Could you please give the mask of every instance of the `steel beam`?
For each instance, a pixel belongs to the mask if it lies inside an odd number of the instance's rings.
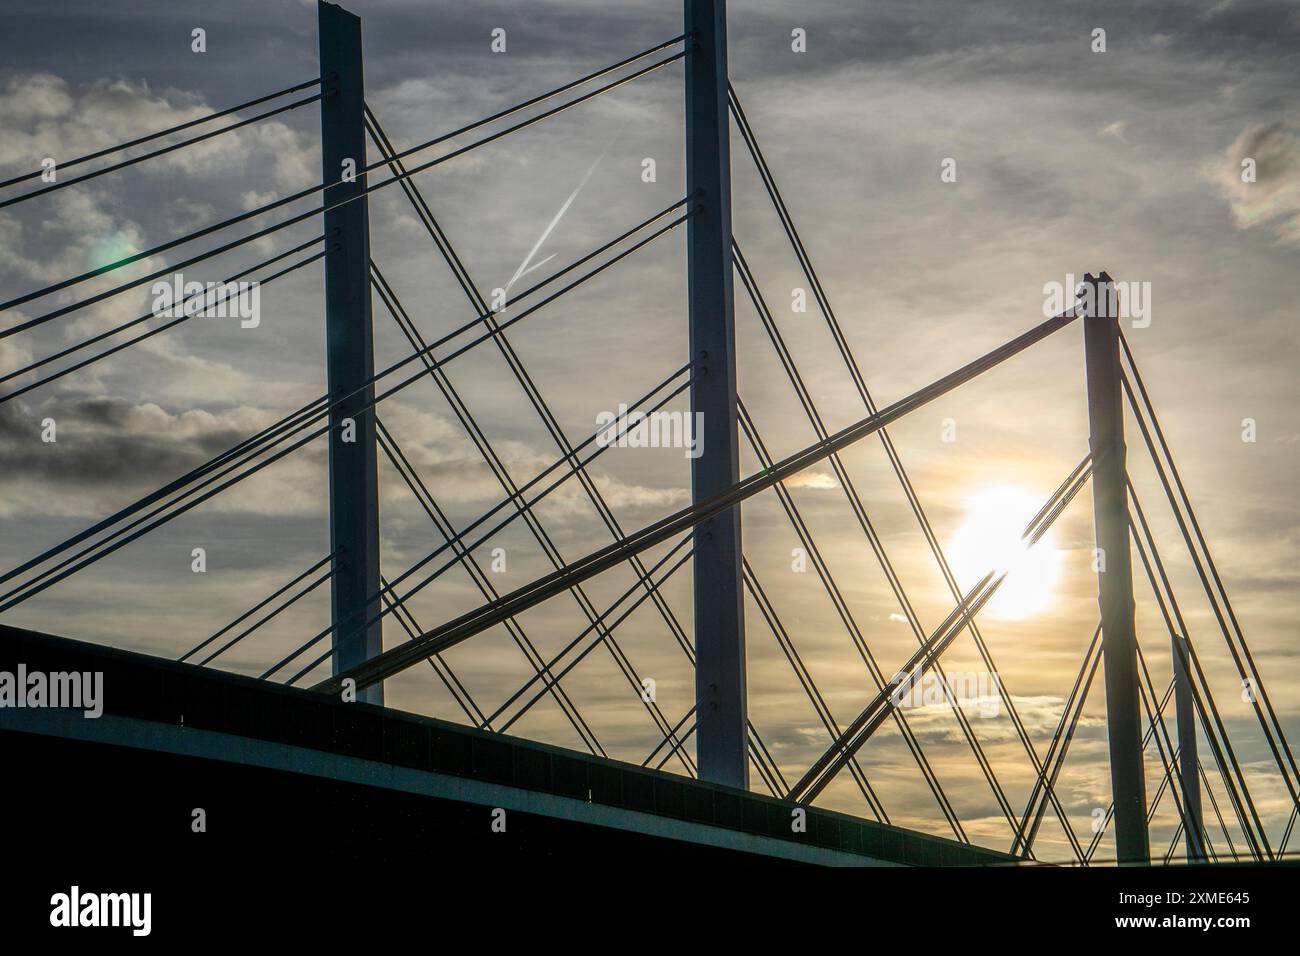
[[[318,3],[320,65],[322,81],[321,117],[324,200],[327,207],[351,199],[345,206],[324,213],[324,230],[329,250],[325,259],[325,303],[327,386],[331,398],[352,395],[331,409],[328,451],[331,549],[333,553],[332,602],[333,673],[337,675],[383,652],[378,595],[380,587],[377,464],[373,384],[367,384],[374,375],[368,213],[365,189],[364,89],[360,19],[335,4]],[[358,699],[383,704],[382,682],[358,692]]]
[[[735,485],[740,480],[731,237],[729,122],[727,107],[726,0],[685,0],[686,65],[685,92],[687,190],[692,213],[687,223],[690,355],[695,367],[690,392],[693,417],[703,449],[692,461],[692,499],[696,504]],[[746,674],[740,508],[738,504],[700,524],[694,532],[694,631],[696,656],[697,754],[700,778],[739,788],[748,788]]]
[[[1098,579],[1098,597],[1101,617],[1108,734],[1117,857],[1121,864],[1149,863],[1149,844],[1146,810],[1131,563],[1118,321],[1115,286],[1104,271],[1099,277],[1084,276],[1092,301],[1083,322],[1091,450],[1093,466],[1093,493]]]

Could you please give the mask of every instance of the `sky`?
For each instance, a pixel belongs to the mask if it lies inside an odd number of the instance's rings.
[[[1300,251],[1300,120],[1293,95],[1300,58],[1300,7],[1271,0],[1063,4],[761,1],[730,4],[730,75],[873,396],[883,406],[1041,322],[1049,286],[1103,270],[1140,293],[1146,316],[1124,327],[1256,661],[1290,737],[1299,735],[1295,474],[1300,463],[1295,298]],[[218,318],[194,320],[0,406],[0,567],[8,570],[324,393],[323,270],[318,262],[262,287],[258,326]],[[314,2],[58,2],[6,6],[0,53],[0,179],[78,156],[318,77]],[[678,63],[417,175],[414,179],[480,291],[506,287],[545,233],[513,295],[684,196],[682,65]],[[328,553],[326,449],[320,439],[4,614],[11,624],[176,658]],[[466,4],[377,1],[349,5],[363,20],[367,101],[397,147],[413,146],[681,33],[678,4],[565,0]],[[315,103],[113,174],[0,209],[0,287],[5,301],[320,182],[319,119]],[[891,436],[936,532],[968,586],[984,546],[1052,492],[1088,449],[1081,328],[1074,326],[891,427]],[[599,415],[635,401],[687,361],[684,230],[678,228],[516,325],[508,340],[570,443],[594,434]],[[1097,620],[1090,491],[1084,489],[1021,571],[1030,583],[980,621],[989,652],[1040,754],[1047,748]],[[744,504],[744,553],[840,725],[865,707],[877,688],[815,572],[796,570],[798,541],[774,493]],[[807,287],[739,136],[732,134],[734,233],[830,431],[862,418],[863,406],[815,303],[795,312],[795,290]],[[1129,468],[1271,839],[1284,829],[1290,805],[1131,417]],[[888,677],[916,647],[916,638],[829,465],[819,465],[788,487],[878,666]],[[382,403],[378,413],[453,525],[462,529],[505,494],[435,384],[422,379]],[[476,314],[397,187],[375,191],[369,204],[372,254],[426,340]],[[524,483],[561,455],[498,349],[483,345],[446,365],[447,376],[517,483]],[[757,604],[746,603],[750,717],[788,781],[794,781],[830,741]],[[945,617],[952,602],[879,441],[868,439],[842,457],[925,632]],[[674,724],[693,704],[693,673],[666,617],[692,629],[689,563],[662,585],[666,611],[642,603],[614,631],[620,646]],[[817,438],[739,282],[735,325],[740,397],[777,459]],[[621,530],[630,532],[689,503],[689,460],[680,448],[609,448],[590,469]],[[642,763],[661,738],[608,648],[595,646],[562,685],[610,757]],[[949,707],[904,710],[970,839],[1005,849],[1011,833]],[[858,755],[892,823],[952,836],[898,730],[886,724]],[[1086,837],[1109,796],[1104,696],[1098,676],[1057,788],[1073,829]],[[152,298],[141,287],[0,341],[0,375],[148,312]],[[513,637],[498,627],[451,651],[445,659],[489,714],[534,673]],[[320,587],[212,663],[257,676],[329,623],[328,587]],[[393,578],[444,541],[395,471],[381,460],[382,570]],[[535,509],[560,559],[570,562],[613,539],[581,486],[569,480]],[[965,708],[1012,807],[1022,810],[1035,777],[1007,716],[979,698]],[[284,210],[0,314],[4,329],[279,220]],[[492,586],[504,593],[553,568],[537,539],[518,521],[475,552]],[[457,566],[409,599],[413,621],[426,630],[484,601],[470,574]],[[320,235],[316,218],[183,270],[187,279],[218,280]],[[556,654],[589,623],[576,599],[562,595],[520,617],[521,630],[543,658]],[[457,721],[468,719],[427,666],[388,681],[388,704]],[[1169,637],[1139,563],[1135,572],[1138,640],[1161,692],[1170,680]],[[583,742],[554,700],[543,698],[507,731],[580,749]],[[381,367],[410,354],[396,322],[374,302],[375,356]],[[607,609],[636,579],[626,565],[583,585],[592,607]],[[989,670],[966,635],[943,658],[950,675]],[[842,774],[818,802],[868,815],[860,791]],[[1036,845],[1042,859],[1069,858],[1062,830],[1049,814]],[[1162,853],[1177,823],[1166,793],[1152,831]],[[1148,794],[1160,787],[1160,762],[1148,751]],[[742,438],[742,474],[760,467]],[[470,143],[463,135],[410,161]],[[386,647],[406,639],[390,618]]]

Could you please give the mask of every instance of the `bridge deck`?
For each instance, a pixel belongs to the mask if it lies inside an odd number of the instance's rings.
[[[24,784],[16,795],[33,840],[65,832],[71,819],[87,840],[104,842],[102,849],[166,845],[192,863],[195,854],[233,855],[252,845],[330,847],[330,855],[388,859],[464,854],[465,859],[566,856],[606,860],[625,853],[858,865],[983,865],[1010,861],[1004,854],[811,807],[805,833],[793,833],[790,803],[584,754],[362,703],[344,704],[314,693],[106,647],[0,625],[0,671],[103,672],[103,716],[92,720],[76,710],[0,707],[0,739],[14,766],[24,766]],[[206,814],[209,838],[191,836],[191,812],[200,806]],[[506,833],[493,832],[491,807],[506,810]]]

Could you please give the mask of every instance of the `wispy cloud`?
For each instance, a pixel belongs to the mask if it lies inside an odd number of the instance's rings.
[[[1229,200],[1234,218],[1240,229],[1267,226],[1282,243],[1300,247],[1300,127],[1292,122],[1280,121],[1246,128],[1224,152],[1219,162],[1207,169],[1207,174],[1222,190]],[[1248,170],[1243,164],[1254,167]]]

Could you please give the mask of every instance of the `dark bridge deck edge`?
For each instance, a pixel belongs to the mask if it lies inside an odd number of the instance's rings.
[[[13,670],[21,662],[34,671],[103,671],[103,712],[130,727],[136,721],[205,731],[249,739],[580,801],[592,807],[591,824],[607,825],[610,810],[652,815],[672,821],[735,832],[739,845],[747,835],[859,857],[862,861],[927,866],[984,865],[1013,862],[1009,855],[819,808],[807,807],[807,833],[791,833],[791,803],[522,739],[496,734],[436,719],[361,703],[346,704],[306,691],[157,657],[0,625],[0,670]],[[226,759],[240,761],[245,749],[232,746]],[[46,710],[51,725],[73,726]],[[23,724],[42,719],[34,711]]]

